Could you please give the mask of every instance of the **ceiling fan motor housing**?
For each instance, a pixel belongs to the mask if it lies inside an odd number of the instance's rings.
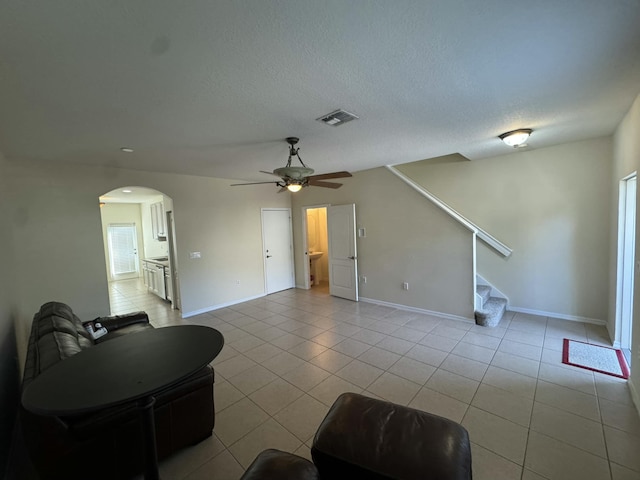
[[[283,178],[286,178],[294,180],[301,180],[313,174],[314,170],[310,168],[304,167],[300,167],[290,166],[274,169],[273,173]]]

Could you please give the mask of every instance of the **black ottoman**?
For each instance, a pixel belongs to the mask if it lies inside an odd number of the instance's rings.
[[[269,449],[262,452],[257,456],[241,478],[240,480],[319,480],[319,474],[314,464],[303,458],[293,454],[273,449]]]
[[[311,451],[314,462],[322,478],[392,479],[397,480],[472,480],[470,443],[467,430],[454,421],[418,410],[352,393],[346,393],[339,396],[332,406],[316,433]]]

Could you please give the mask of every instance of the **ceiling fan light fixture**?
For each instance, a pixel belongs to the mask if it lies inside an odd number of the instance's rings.
[[[516,148],[523,145],[527,140],[533,131],[532,129],[519,129],[501,134],[499,137],[505,144],[510,146]]]
[[[351,173],[344,171],[332,172],[319,175],[314,175],[314,170],[306,166],[300,157],[299,153],[299,149],[294,146],[299,142],[299,138],[295,137],[289,137],[285,139],[289,146],[289,154],[287,163],[285,167],[278,168],[271,172],[262,170],[259,172],[280,177],[278,181],[255,182],[238,184],[232,184],[231,186],[253,185],[273,183],[281,189],[277,193],[288,191],[294,193],[300,191],[303,187],[312,186],[336,189],[342,186],[342,183],[329,182],[323,181],[330,179],[352,177]],[[296,157],[301,166],[292,166],[291,163]]]

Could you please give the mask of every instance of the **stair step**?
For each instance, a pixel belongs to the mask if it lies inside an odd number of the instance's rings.
[[[476,324],[483,326],[494,327],[500,322],[506,310],[507,300],[502,298],[490,297],[481,310],[477,310],[475,313]]]
[[[482,305],[484,306],[485,303],[489,300],[491,292],[491,287],[486,285],[477,285],[476,289],[476,293],[480,295],[482,298]]]

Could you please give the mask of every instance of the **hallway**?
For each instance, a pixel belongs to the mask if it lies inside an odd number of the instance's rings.
[[[109,282],[109,297],[111,312],[112,315],[116,315],[128,313],[136,311],[144,311],[148,314],[150,322],[153,326],[158,327],[173,325],[178,325],[186,323],[181,318],[179,310],[172,310],[170,302],[166,301],[151,293],[148,293],[147,288],[144,284],[142,278],[131,279]]]

